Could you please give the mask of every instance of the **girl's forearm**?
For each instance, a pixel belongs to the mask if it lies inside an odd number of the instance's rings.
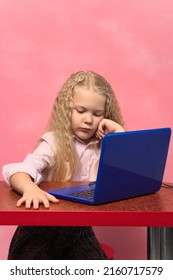
[[[22,194],[28,189],[37,188],[37,185],[34,183],[33,182],[29,174],[22,172],[18,172],[14,174],[13,174],[10,179],[10,181],[11,187],[19,193]]]

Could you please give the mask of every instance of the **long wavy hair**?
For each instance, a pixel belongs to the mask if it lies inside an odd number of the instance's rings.
[[[105,113],[104,118],[110,119],[116,122],[122,126],[124,126],[124,124],[119,104],[117,100],[114,92],[110,84],[106,81],[104,77],[92,71],[80,71],[71,75],[61,88],[56,98],[53,108],[48,127],[48,130],[53,132],[56,151],[55,154],[54,162],[51,168],[51,180],[56,181],[66,181],[70,179],[74,172],[77,166],[78,162],[78,158],[75,147],[74,142],[73,133],[71,127],[71,116],[73,108],[73,97],[76,86],[83,88],[93,89],[94,91],[106,96]]]

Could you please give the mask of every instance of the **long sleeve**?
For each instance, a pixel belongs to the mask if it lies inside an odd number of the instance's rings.
[[[24,172],[30,175],[36,184],[39,184],[41,181],[46,180],[49,173],[50,168],[53,162],[55,151],[53,143],[53,136],[51,132],[50,132],[43,135],[40,143],[35,150],[31,153],[27,155],[23,162],[15,163],[11,163],[3,166],[2,173],[5,181],[9,186],[10,184],[10,177],[14,174],[18,172]]]

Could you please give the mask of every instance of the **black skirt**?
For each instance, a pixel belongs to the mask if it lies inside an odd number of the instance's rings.
[[[107,258],[98,241],[96,238],[92,227],[77,227],[69,226],[65,227],[59,226],[19,226],[16,230],[12,239],[9,250],[8,259],[11,260],[74,260],[103,260],[107,259]]]

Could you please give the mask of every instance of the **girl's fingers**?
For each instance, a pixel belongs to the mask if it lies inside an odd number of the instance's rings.
[[[50,203],[49,202],[57,203],[60,201],[57,198],[52,195],[48,194],[45,194],[47,195],[39,198],[40,199],[35,198],[27,199],[23,197],[18,200],[16,206],[19,207],[23,204],[25,204],[25,208],[29,209],[29,207],[30,209],[32,205],[33,207],[33,209],[38,209],[40,204],[40,203],[44,205],[45,208],[49,208],[50,207]]]
[[[39,204],[41,202],[37,199],[34,199],[33,202],[33,209],[38,209],[39,208]]]
[[[58,203],[59,201],[56,197],[50,194],[47,194],[48,200],[54,203]]]
[[[102,139],[104,137],[105,133],[100,131],[97,131],[96,133],[96,137],[100,139]]]
[[[24,202],[25,204],[25,199],[23,197],[19,199],[16,204],[17,207],[21,206]]]
[[[25,202],[25,208],[29,209],[30,207],[31,209],[32,200],[31,199],[27,199]]]

